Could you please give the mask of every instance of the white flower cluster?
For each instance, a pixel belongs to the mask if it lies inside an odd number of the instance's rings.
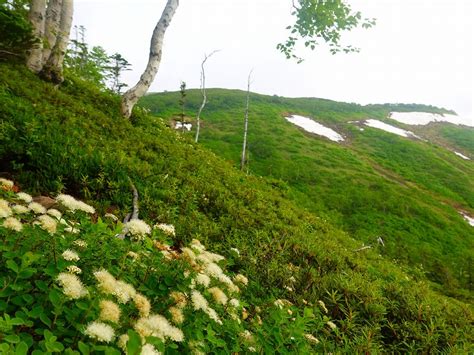
[[[67,261],[79,261],[80,259],[79,255],[74,251],[69,249],[66,249],[62,254],[63,259],[64,259]]]
[[[0,186],[5,189],[8,190],[10,190],[14,185],[13,181],[4,178],[0,178]]]
[[[143,221],[138,219],[134,219],[124,224],[124,230],[137,240],[142,240],[146,237],[144,236],[151,234],[151,228],[147,223]]]
[[[175,229],[174,225],[169,224],[165,224],[161,223],[162,224],[155,224],[154,227],[155,229],[159,229],[163,231],[166,234],[170,236],[175,236]]]
[[[59,194],[56,198],[57,202],[58,202],[68,209],[69,211],[74,212],[78,210],[81,211],[91,214],[95,214],[95,209],[91,206],[81,201],[77,200],[73,197],[69,195],[65,194]]]
[[[58,283],[63,287],[63,293],[68,297],[72,299],[78,299],[87,295],[88,291],[85,288],[80,280],[77,276],[70,273],[60,273],[57,278]]]
[[[5,218],[9,217],[12,213],[12,211],[7,200],[0,199],[0,218]]]
[[[139,334],[144,338],[151,336],[157,337],[163,341],[167,339],[177,342],[182,342],[184,339],[184,335],[182,331],[178,328],[171,325],[167,319],[161,315],[156,314],[146,317],[142,317],[135,323],[134,328],[137,332]]]
[[[31,203],[32,201],[32,196],[24,192],[18,192],[17,194],[17,198],[25,202],[26,203]]]
[[[109,343],[114,339],[115,335],[114,329],[109,325],[101,322],[95,321],[90,323],[87,327],[85,331],[85,334],[92,338],[97,340],[101,342],[104,342]]]
[[[3,223],[3,227],[10,229],[14,231],[19,232],[21,231],[23,227],[21,222],[17,219],[13,217],[9,217],[5,219]]]

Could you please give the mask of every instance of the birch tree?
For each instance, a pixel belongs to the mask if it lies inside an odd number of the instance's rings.
[[[196,121],[196,131],[195,142],[197,143],[199,139],[200,129],[200,116],[207,102],[206,90],[205,83],[205,64],[208,58],[209,58],[214,54],[218,52],[220,50],[214,50],[214,51],[209,54],[210,55],[205,55],[204,59],[201,64],[201,70],[200,87],[203,100],[197,114]]]
[[[51,51],[47,60],[44,65],[40,75],[47,80],[57,84],[64,82],[63,71],[63,62],[69,41],[69,37],[72,24],[73,12],[73,0],[62,0],[59,29],[55,41],[55,43]]]
[[[30,2],[29,19],[33,29],[33,35],[36,37],[37,41],[31,49],[28,56],[26,63],[29,69],[36,73],[46,80],[56,83],[61,83],[63,80],[63,62],[68,43],[72,23],[73,9],[73,0],[33,0]]]
[[[151,39],[149,57],[148,63],[145,70],[136,85],[130,89],[122,96],[121,109],[123,115],[128,118],[131,116],[131,113],[134,106],[143,95],[145,95],[154,79],[158,70],[161,61],[163,41],[165,33],[179,5],[179,0],[168,0],[160,19],[155,28]]]
[[[61,17],[61,12],[62,4],[63,0],[49,0],[47,5],[45,21],[44,26],[44,36],[42,39],[43,43],[42,64],[42,68],[48,60],[52,50],[55,45],[58,34],[59,33]],[[39,0],[32,0],[37,1]]]
[[[251,70],[248,76],[247,89],[246,105],[244,123],[244,133],[242,151],[240,168],[243,172],[246,163],[247,145],[248,120],[249,107],[250,91],[251,78],[252,72],[254,70]]]
[[[28,54],[27,60],[27,64],[28,68],[34,72],[38,73],[42,69],[43,47],[43,39],[45,27],[46,5],[46,0],[33,0],[31,3],[30,9],[28,14],[28,18],[32,26],[33,30],[33,36],[38,40],[31,49]]]

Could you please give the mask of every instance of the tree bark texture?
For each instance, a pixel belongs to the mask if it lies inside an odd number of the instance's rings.
[[[55,44],[50,53],[49,57],[42,70],[40,75],[45,79],[56,84],[60,84],[64,81],[63,72],[63,62],[69,41],[70,31],[72,26],[73,12],[73,0],[62,0],[61,12],[59,30],[56,37]]]
[[[245,112],[244,131],[244,135],[242,151],[241,162],[241,169],[243,172],[246,162],[247,139],[248,125],[248,118],[249,106],[250,90],[251,78],[252,70],[249,74],[248,79],[247,91],[246,108]]]
[[[33,29],[33,34],[37,41],[34,45],[32,49],[29,51],[26,64],[29,69],[37,74],[42,68],[43,48],[43,39],[45,27],[46,5],[46,0],[32,0],[30,6],[28,17]]]
[[[179,4],[179,0],[168,0],[160,19],[155,28],[151,40],[149,58],[147,66],[136,85],[123,94],[122,98],[121,109],[123,115],[128,118],[130,117],[134,106],[141,97],[146,93],[154,79],[158,70],[161,61],[163,41],[165,33],[172,19]]]
[[[62,4],[63,0],[49,0],[46,11],[46,15],[44,27],[43,53],[42,58],[42,66],[44,66],[49,58],[51,51],[55,44],[57,36],[58,36],[61,19],[61,12]]]

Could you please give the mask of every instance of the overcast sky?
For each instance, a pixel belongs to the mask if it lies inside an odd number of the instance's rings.
[[[291,0],[182,0],[166,34],[162,63],[150,91],[179,91],[180,81],[185,81],[189,89],[199,87],[200,67],[204,54],[220,49],[208,62],[206,67],[207,87],[215,87],[245,89],[248,72],[253,68],[253,82],[251,90],[259,93],[292,97],[318,97],[347,102],[368,103],[423,103],[453,109],[472,126],[473,78],[473,5],[471,0],[350,0],[353,9],[362,11],[364,16],[377,18],[377,26],[368,30],[356,30],[343,36],[345,42],[361,48],[361,53],[331,55],[323,45],[314,52],[304,51],[298,53],[306,59],[301,65],[287,59],[276,50],[277,43],[284,41],[288,33],[285,27],[292,23]],[[124,75],[124,81],[131,85],[137,81],[147,62],[150,37],[165,4],[166,0],[75,0],[74,24],[86,26],[86,43],[103,46],[109,53],[120,52],[132,65],[133,70]]]

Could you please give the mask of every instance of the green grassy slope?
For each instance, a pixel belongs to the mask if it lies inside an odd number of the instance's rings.
[[[272,140],[260,139],[260,160],[252,157],[252,169],[269,169],[269,175],[278,176],[283,172],[301,182],[301,190],[289,189],[284,182],[242,174],[221,158],[168,128],[161,119],[152,117],[137,109],[129,122],[119,115],[118,99],[80,82],[68,81],[59,89],[43,82],[21,67],[0,63],[0,172],[16,181],[24,191],[55,196],[60,191],[93,201],[100,213],[112,210],[121,217],[130,210],[131,196],[128,178],[132,179],[140,194],[140,216],[150,223],[161,222],[174,224],[178,232],[172,243],[178,248],[196,237],[214,250],[228,257],[231,246],[240,249],[241,258],[228,266],[230,270],[242,270],[252,281],[243,293],[250,306],[285,297],[302,309],[307,302],[319,315],[317,300],[325,301],[329,316],[336,324],[337,331],[317,330],[321,341],[313,350],[317,352],[340,351],[349,352],[396,351],[400,352],[469,351],[472,344],[472,306],[441,294],[428,282],[422,270],[410,270],[379,255],[389,253],[380,247],[361,253],[355,251],[361,244],[327,220],[337,220],[338,205],[347,206],[343,193],[324,198],[303,199],[304,188],[323,195],[334,182],[343,185],[345,175],[350,174],[354,192],[363,184],[368,184],[360,193],[360,205],[375,198],[385,201],[397,190],[377,173],[374,167],[375,156],[361,158],[357,152],[319,140],[308,141],[304,134],[278,122],[279,107],[274,109],[265,126],[284,132],[293,132],[288,136],[282,134]],[[219,144],[210,134],[212,125],[240,125],[240,119],[230,120],[215,113],[216,121],[206,121],[202,143],[222,150],[225,158],[232,161],[231,146],[239,140],[231,133],[215,128],[223,143]],[[376,236],[371,225],[406,224],[403,214],[426,213],[416,202],[417,195],[409,188],[400,216],[383,219],[367,214],[367,238]],[[296,351],[285,324],[274,318],[271,331],[282,353]],[[105,255],[93,255],[93,260],[113,263],[115,250],[126,250],[127,245],[115,240],[114,245]],[[447,205],[438,211],[448,225],[459,223],[457,215]],[[316,211],[328,209],[327,215],[310,213],[290,200],[291,195]],[[0,308],[12,316],[18,310],[15,305],[1,300],[5,295],[0,292]],[[298,143],[306,152],[279,150],[280,142]],[[257,133],[264,137],[269,132],[262,127],[251,132],[251,150],[255,151]],[[298,167],[301,162],[319,168],[317,177]],[[296,319],[300,331],[310,331],[310,325],[302,322],[298,312]],[[0,262],[0,275],[8,280],[9,268]],[[219,105],[233,105],[234,101],[224,96]],[[341,166],[339,161],[358,166],[357,171]],[[460,227],[452,235],[463,241]],[[424,186],[415,189],[433,197]],[[285,288],[294,276],[293,291]],[[285,166],[286,159],[295,160],[293,166]],[[398,248],[388,237],[389,248]],[[318,162],[314,162],[315,152],[322,156]],[[226,333],[226,337],[236,338],[237,334]],[[423,239],[411,237],[423,246]],[[4,238],[5,230],[0,227],[0,237]],[[457,199],[456,191],[447,190],[451,194]],[[459,246],[449,245],[454,253]],[[441,239],[439,252],[445,248]],[[433,198],[422,203],[438,202]],[[45,325],[54,332],[54,325]],[[345,224],[342,211],[340,223]]]
[[[431,141],[411,140],[368,127],[362,132],[352,121],[374,118],[411,130],[412,127],[385,119],[390,111],[418,110],[436,112],[446,112],[441,109],[419,105],[375,105],[363,106],[320,99],[291,99],[251,94],[249,146],[250,172],[281,180],[290,187],[288,194],[301,206],[326,217],[362,242],[372,244],[381,235],[387,245],[380,252],[385,255],[417,268],[422,268],[430,279],[441,285],[444,292],[461,297],[472,297],[473,230],[459,214],[458,209],[474,212],[474,166],[471,161],[464,161],[443,147],[448,146],[462,152],[467,150],[474,137],[474,130],[450,125],[437,125],[438,129],[417,127],[416,133]],[[237,90],[210,89],[208,93],[209,101],[203,114],[201,143],[237,166],[242,142],[245,93]],[[289,113],[315,117],[318,121],[346,136],[345,143],[338,144],[303,131],[282,118]],[[150,94],[141,103],[155,114],[170,120],[178,113],[178,94],[174,93]],[[196,112],[200,99],[199,91],[189,90],[187,107],[189,113]],[[445,141],[444,146],[435,143]]]

